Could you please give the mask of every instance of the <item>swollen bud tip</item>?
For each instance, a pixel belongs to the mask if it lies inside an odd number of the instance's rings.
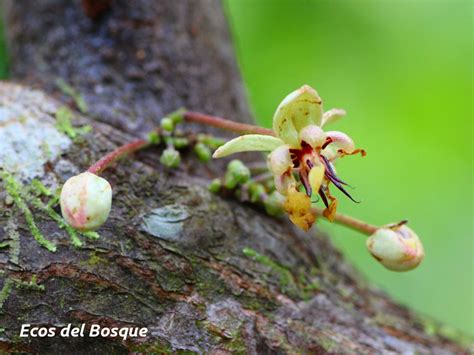
[[[85,172],[72,177],[66,181],[61,191],[60,200],[61,211],[66,222],[74,228],[81,231],[88,231],[98,229],[107,219],[111,210],[112,194],[112,190],[110,185],[107,180],[89,172]]]
[[[384,266],[388,269],[394,271],[408,271],[414,269],[420,264],[424,257],[424,251],[423,246],[419,238],[414,231],[404,224],[394,224],[379,229],[366,240],[366,245],[370,253]]]
[[[167,167],[171,168],[175,168],[178,167],[181,161],[180,154],[176,149],[172,148],[166,148],[162,153],[160,157],[160,162]]]

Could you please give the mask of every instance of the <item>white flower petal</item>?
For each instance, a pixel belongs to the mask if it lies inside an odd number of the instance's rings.
[[[334,108],[325,112],[323,115],[321,126],[322,127],[329,123],[335,122],[346,115],[346,110]]]
[[[322,117],[322,101],[317,92],[309,86],[306,85],[291,93],[281,102],[276,111],[273,118],[273,129],[277,136],[293,147],[300,147],[299,141],[298,132],[306,126],[311,124],[320,126]]]
[[[275,175],[274,177],[275,187],[278,192],[283,195],[286,196],[290,187],[295,187],[296,185],[296,181],[293,175],[294,174],[284,174],[282,175]]]
[[[272,151],[268,158],[269,160],[269,166],[271,170],[274,175],[280,175],[288,171],[293,165],[292,159],[291,159],[288,145],[281,145]]]
[[[312,148],[320,147],[325,143],[326,139],[326,135],[324,131],[318,126],[314,125],[308,125],[301,130],[299,134],[300,140],[305,142],[309,144]]]
[[[280,139],[272,136],[253,134],[245,135],[233,139],[227,142],[216,150],[213,155],[213,158],[221,158],[235,153],[249,151],[271,151],[285,143]]]
[[[326,133],[327,137],[331,138],[333,142],[329,145],[333,147],[337,150],[341,149],[348,153],[352,153],[354,151],[355,147],[353,140],[347,135],[345,133],[338,131],[329,131],[327,132]]]

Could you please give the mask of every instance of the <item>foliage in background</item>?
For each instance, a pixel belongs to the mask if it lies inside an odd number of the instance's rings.
[[[427,258],[417,270],[400,274],[389,272],[368,257],[363,237],[340,227],[320,223],[320,228],[328,230],[345,253],[365,274],[397,299],[413,307],[470,333],[474,333],[472,174],[472,81],[471,6],[469,1],[427,1],[419,2],[361,1],[227,0],[226,5],[232,25],[239,60],[255,115],[261,124],[270,127],[274,108],[288,92],[306,83],[316,88],[323,99],[325,108],[340,107],[347,110],[348,116],[333,128],[349,133],[356,140],[356,145],[367,150],[367,157],[346,159],[338,168],[339,177],[357,187],[351,193],[363,203],[356,205],[347,200],[341,201],[340,210],[374,223],[383,224],[407,218],[423,240]]]

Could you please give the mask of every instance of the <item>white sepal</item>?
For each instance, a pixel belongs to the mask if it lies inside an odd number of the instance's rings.
[[[276,135],[292,147],[297,148],[300,146],[299,141],[299,131],[303,128],[309,125],[320,125],[322,117],[322,101],[317,92],[308,85],[304,85],[299,89],[291,93],[281,102],[276,111],[273,118],[273,129]]]
[[[220,158],[236,153],[240,152],[253,151],[271,151],[285,143],[280,139],[272,136],[266,135],[250,134],[237,137],[227,142],[216,150],[213,155],[213,158]]]

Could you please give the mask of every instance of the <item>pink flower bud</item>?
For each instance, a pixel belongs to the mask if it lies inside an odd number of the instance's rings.
[[[85,172],[72,177],[66,181],[61,191],[60,202],[62,214],[67,223],[76,229],[83,231],[95,230],[101,226],[107,219],[111,209],[112,193],[111,187],[107,180],[89,172]]]
[[[367,239],[366,244],[369,251],[378,261],[388,269],[394,271],[407,271],[416,268],[420,263],[424,256],[424,250],[421,242],[417,235],[410,228],[404,225],[391,225],[379,229]]]

